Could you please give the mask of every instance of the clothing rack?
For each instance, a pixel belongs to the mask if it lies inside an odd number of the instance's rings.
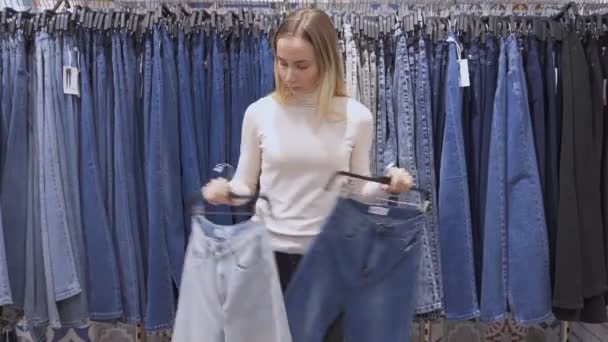
[[[367,16],[371,16],[393,12],[397,14],[402,24],[413,27],[422,23],[429,17],[442,17],[457,18],[473,6],[479,6],[480,13],[487,13],[498,6],[502,6],[505,14],[524,14],[538,6],[543,6],[542,11],[547,15],[560,20],[578,16],[583,17],[598,14],[605,14],[608,7],[608,0],[591,0],[572,2],[557,0],[546,1],[538,0],[508,0],[504,1],[492,0],[411,0],[395,2],[387,1],[379,1],[305,0],[300,1],[282,0],[246,0],[242,1],[230,0],[196,0],[192,1],[180,0],[72,0],[68,1],[34,0],[31,4],[25,0],[1,0],[0,8],[10,8],[27,13],[32,16],[49,10],[60,14],[77,13],[70,20],[83,24],[87,19],[84,14],[87,10],[105,12],[104,17],[110,28],[135,26],[137,21],[129,21],[127,17],[146,20],[148,24],[155,19],[160,20],[163,16],[163,8],[168,15],[176,13],[171,11],[172,8],[184,8],[183,15],[188,16],[187,11],[198,14],[193,17],[197,19],[206,13],[215,20],[218,13],[231,14],[222,18],[233,19],[231,8],[271,9],[280,14],[295,8],[312,6],[338,12],[343,11],[354,12]],[[431,324],[429,320],[425,320],[420,323],[420,341],[431,341]],[[570,329],[569,322],[561,321],[560,340],[567,341]],[[142,340],[143,333],[141,325],[138,325],[138,340]],[[368,26],[364,25],[361,31],[367,34],[373,34]],[[100,22],[102,20],[90,17],[89,20]],[[604,23],[608,23],[608,17],[603,15]],[[51,25],[50,19],[44,24]],[[227,25],[223,19],[221,25]],[[239,14],[235,14],[240,21]],[[60,29],[67,29],[66,25]],[[21,23],[16,23],[17,28]]]

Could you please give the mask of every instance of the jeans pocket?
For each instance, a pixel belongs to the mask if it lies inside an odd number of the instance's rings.
[[[414,233],[400,238],[400,246],[403,253],[407,253],[410,251],[419,243],[420,239],[420,232],[416,232]]]
[[[241,270],[249,270],[254,269],[263,261],[264,257],[262,243],[261,238],[257,237],[255,240],[250,243],[246,244],[243,248],[234,251],[234,258],[236,267]]]

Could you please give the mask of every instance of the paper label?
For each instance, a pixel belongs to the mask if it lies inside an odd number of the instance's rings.
[[[79,71],[76,67],[64,66],[63,69],[63,84],[64,94],[73,95],[80,97],[79,76]]]
[[[469,70],[468,65],[468,60],[466,59],[462,59],[458,60],[460,75],[459,79],[459,83],[460,87],[466,87],[470,86]]]
[[[388,215],[389,211],[389,208],[374,206],[370,206],[368,210],[368,212],[372,214],[385,216]]]

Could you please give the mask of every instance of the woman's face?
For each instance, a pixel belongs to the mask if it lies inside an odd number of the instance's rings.
[[[307,40],[297,37],[280,37],[277,42],[277,60],[278,73],[284,85],[287,86],[291,93],[295,95],[309,93],[314,91],[318,85],[319,71],[315,56],[315,52],[313,47]]]

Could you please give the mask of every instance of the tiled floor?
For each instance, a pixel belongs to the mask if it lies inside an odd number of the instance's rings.
[[[545,323],[528,328],[519,327],[512,321],[509,320],[491,324],[468,322],[433,322],[431,326],[431,342],[559,342],[560,323],[556,321],[549,323]],[[47,342],[137,342],[135,326],[118,324],[95,323],[85,327],[74,329],[49,330],[47,334]],[[572,324],[569,342],[608,342],[608,324],[599,325],[579,324]],[[148,335],[141,341],[150,342],[170,342],[170,337],[169,333]],[[33,341],[23,325],[18,325],[18,331],[19,341],[28,342]],[[411,342],[424,341],[418,337],[419,328],[418,324],[414,327],[415,333]]]

